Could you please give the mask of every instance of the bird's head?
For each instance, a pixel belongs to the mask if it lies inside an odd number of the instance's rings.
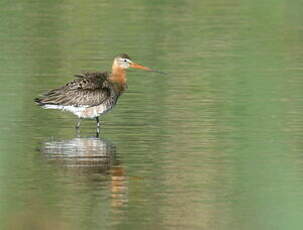
[[[113,64],[113,68],[117,68],[122,69],[124,70],[129,68],[142,69],[148,71],[153,71],[149,68],[144,66],[133,62],[130,57],[126,54],[122,54],[116,57],[115,58]]]

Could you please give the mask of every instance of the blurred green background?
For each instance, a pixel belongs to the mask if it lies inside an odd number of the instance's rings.
[[[0,229],[7,229],[176,229],[218,229],[223,230],[254,229],[302,229],[303,207],[303,157],[303,77],[303,2],[299,0],[288,1],[284,0],[251,1],[245,0],[188,0],[68,1],[1,0],[0,5],[0,128]],[[128,72],[128,90],[120,99],[114,110],[102,117],[102,136],[94,139],[95,121],[83,121],[80,138],[76,134],[74,128],[75,118],[72,114],[38,108],[33,102],[33,98],[47,90],[57,87],[73,79],[73,74],[85,71],[109,71],[113,57],[121,53],[127,53],[138,63],[167,72],[166,76],[140,71]]]

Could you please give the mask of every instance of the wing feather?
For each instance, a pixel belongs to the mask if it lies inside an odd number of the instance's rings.
[[[89,72],[78,75],[74,75],[79,78],[74,80],[59,88],[50,91],[46,93],[41,97],[34,100],[41,105],[52,104],[52,105],[75,106],[85,106],[89,107],[94,106],[101,104],[110,97],[111,93],[111,86],[109,80],[108,82],[109,73],[105,72],[101,73],[100,72],[90,73]]]

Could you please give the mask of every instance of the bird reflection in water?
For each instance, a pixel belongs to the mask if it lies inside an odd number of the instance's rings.
[[[125,171],[116,158],[116,146],[108,141],[97,137],[78,137],[67,140],[49,140],[43,143],[41,150],[46,158],[51,162],[56,163],[66,168],[70,169],[78,175],[81,173],[88,175],[96,175],[96,173],[102,176],[102,180],[108,177],[111,196],[111,207],[121,207],[126,205],[128,200],[127,197],[127,187]]]
[[[42,151],[47,158],[51,161],[55,161],[61,164],[66,167],[75,167],[81,169],[98,169],[101,171],[105,171],[111,168],[111,166],[115,163],[116,149],[115,145],[105,140],[101,139],[97,137],[87,137],[85,138],[77,137],[72,139],[66,140],[53,140],[44,142],[42,147]]]

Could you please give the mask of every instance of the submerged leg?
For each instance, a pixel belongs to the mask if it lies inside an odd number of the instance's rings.
[[[75,128],[78,129],[80,128],[81,118],[79,118],[76,124]]]

